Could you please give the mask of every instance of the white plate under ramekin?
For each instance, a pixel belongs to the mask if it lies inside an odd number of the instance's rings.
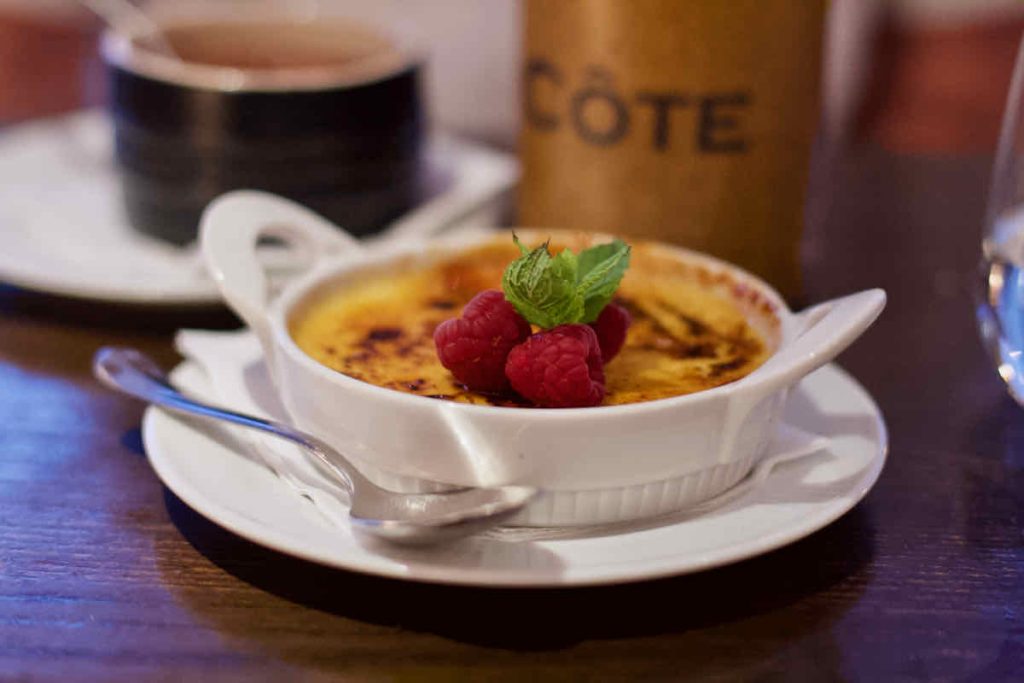
[[[282,404],[295,424],[336,446],[378,483],[399,490],[460,486],[529,485],[545,492],[515,520],[517,524],[538,526],[600,524],[661,515],[705,501],[732,487],[753,469],[775,429],[789,388],[808,373],[831,360],[871,324],[884,307],[884,292],[871,290],[821,304],[799,314],[791,313],[779,295],[763,282],[731,264],[678,248],[660,245],[657,251],[699,269],[719,292],[730,297],[777,346],[766,364],[737,382],[694,394],[628,405],[555,410],[468,405],[411,395],[362,382],[321,365],[298,348],[289,332],[289,318],[310,297],[368,269],[378,269],[393,263],[428,262],[494,238],[490,235],[395,245],[368,251],[329,223],[294,203],[264,193],[236,191],[217,200],[205,212],[201,227],[201,249],[225,299],[258,335]],[[273,297],[254,247],[265,236],[293,242],[322,257],[318,265]]]
[[[147,456],[158,476],[184,503],[218,525],[267,548],[332,567],[403,580],[492,587],[563,587],[620,583],[705,570],[771,551],[817,531],[849,510],[870,491],[884,467],[887,449],[886,427],[876,404],[857,382],[833,364],[814,372],[793,389],[782,419],[786,424],[824,436],[827,444],[812,455],[776,466],[762,483],[703,515],[682,514],[656,523],[641,522],[615,533],[592,533],[590,529],[550,533],[548,529],[497,531],[433,549],[410,549],[378,544],[351,529],[344,504],[329,498],[314,503],[291,492],[242,438],[253,433],[228,426],[205,424],[152,407],[145,413],[142,434]],[[276,396],[265,377],[258,345],[250,333],[189,332],[189,359],[172,373],[175,385],[206,400],[223,402],[246,411],[277,413]],[[275,456],[289,457],[290,444],[267,441]]]

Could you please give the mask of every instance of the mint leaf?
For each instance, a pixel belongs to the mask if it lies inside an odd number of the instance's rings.
[[[597,319],[601,311],[612,299],[629,265],[630,255],[630,247],[620,239],[610,243],[599,245],[585,250],[578,255],[577,289],[582,300],[584,309],[581,322],[590,323]]]
[[[515,232],[513,232],[513,238],[514,244],[519,248],[520,254],[524,256],[531,252],[526,246],[522,244]],[[546,242],[544,246],[547,247],[548,242]]]
[[[577,320],[583,315],[583,299],[579,296],[576,285],[577,267],[576,255],[565,249],[553,260],[548,252],[548,243],[544,243],[512,262],[505,270],[502,285],[506,298],[527,321],[546,329],[554,327],[564,322]]]
[[[552,260],[551,269],[555,276],[565,280],[574,284],[578,282],[578,259],[575,253],[568,249],[564,249]]]
[[[527,249],[514,234],[514,240],[522,254],[505,269],[502,284],[505,297],[528,322],[545,329],[568,323],[593,322],[613,296],[629,264],[630,247],[620,240],[587,249],[577,255],[567,248],[551,258],[547,242],[532,250]]]

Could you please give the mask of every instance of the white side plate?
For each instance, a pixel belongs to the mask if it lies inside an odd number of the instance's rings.
[[[149,305],[218,304],[220,295],[193,248],[179,249],[135,232],[126,222],[121,206],[120,192],[112,161],[110,125],[102,111],[89,111],[21,125],[0,134],[0,280],[32,290],[76,298]],[[513,156],[460,139],[442,136],[431,140],[426,154],[431,168],[448,178],[442,190],[391,225],[377,240],[429,235],[444,231],[493,226],[499,218],[501,199],[518,179],[518,166]]]

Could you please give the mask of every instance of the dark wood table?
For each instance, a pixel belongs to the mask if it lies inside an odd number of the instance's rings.
[[[235,323],[224,311],[151,311],[72,302],[7,288],[0,295],[0,680],[295,680],[347,679],[503,680],[558,679],[948,681],[1024,680],[1024,412],[1007,397],[977,339],[970,296],[989,159],[897,157],[870,148],[852,152],[835,181],[838,191],[824,224],[807,235],[807,295],[814,300],[873,285],[888,289],[890,305],[876,326],[840,360],[876,396],[891,429],[891,458],[874,492],[845,517],[807,539],[762,557],[702,574],[610,588],[567,590],[478,590],[403,583],[323,568],[266,550],[228,533],[192,511],[162,486],[147,466],[139,434],[142,406],[101,389],[89,375],[90,355],[101,344],[135,345],[172,365],[171,332],[180,325],[229,327]]]

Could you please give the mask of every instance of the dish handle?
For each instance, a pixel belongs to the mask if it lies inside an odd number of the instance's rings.
[[[727,408],[727,413],[719,443],[719,463],[729,462],[735,457],[743,426],[754,411],[768,398],[793,385],[805,376],[829,362],[844,350],[866,330],[880,314],[886,304],[886,293],[880,289],[871,289],[825,302],[809,308],[796,315],[799,330],[796,337],[785,345],[756,370],[734,384]]]
[[[258,336],[266,359],[274,358],[268,311],[272,298],[268,273],[257,252],[258,243],[266,238],[276,238],[306,251],[316,260],[346,252],[362,250],[362,246],[354,237],[315,213],[296,203],[273,194],[250,190],[239,190],[222,195],[208,205],[200,219],[200,247],[204,262],[226,302]]]

